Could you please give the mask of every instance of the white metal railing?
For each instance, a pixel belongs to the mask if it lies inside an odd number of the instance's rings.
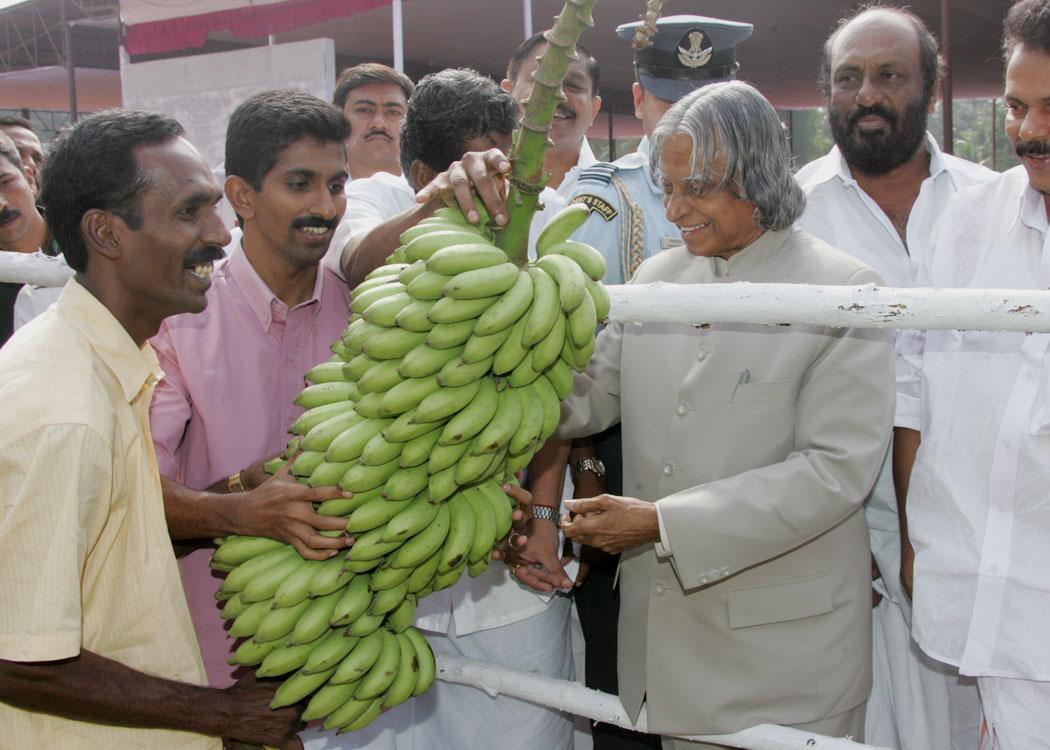
[[[616,696],[589,689],[578,683],[555,679],[491,664],[438,653],[437,657],[437,680],[474,687],[493,697],[502,694],[632,730],[646,732],[646,720],[644,707],[637,725],[630,720]],[[786,727],[766,724],[723,735],[688,736],[683,739],[715,743],[751,750],[886,750],[843,738],[834,738]]]

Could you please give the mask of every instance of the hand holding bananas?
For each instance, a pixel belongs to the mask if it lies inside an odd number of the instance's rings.
[[[608,312],[608,296],[599,283],[605,264],[596,249],[566,239],[586,218],[589,210],[577,204],[554,217],[537,239],[538,261],[520,269],[491,240],[486,227],[468,224],[459,210],[446,208],[401,235],[402,247],[353,292],[349,327],[333,348],[336,356],[306,373],[309,384],[295,401],[306,410],[291,428],[290,473],[312,488],[336,485],[351,496],[327,500],[316,509],[319,515],[338,519],[356,539],[348,553],[323,561],[305,560],[288,545],[262,537],[229,537],[217,549],[212,565],[229,572],[219,592],[232,637],[245,638],[232,658],[236,664],[256,665],[259,677],[286,676],[271,705],[281,707],[309,698],[304,719],[324,719],[325,727],[352,731],[370,722],[383,709],[426,691],[436,674],[430,646],[412,626],[417,599],[454,584],[465,571],[476,576],[488,566],[494,549],[512,530],[514,500],[503,491],[558,426],[561,401],[572,387],[572,369],[584,370],[593,350],[595,325]]]
[[[494,148],[484,152],[466,152],[459,161],[453,162],[445,172],[441,173],[417,193],[417,203],[427,203],[439,197],[448,206],[457,205],[469,224],[477,224],[482,221],[482,215],[475,209],[476,199],[480,199],[496,226],[503,226],[507,220],[505,200],[506,192],[506,182],[503,178],[511,172],[511,164],[506,155],[498,149]]]
[[[511,568],[513,575],[523,584],[538,591],[551,592],[560,589],[571,589],[574,583],[565,572],[565,566],[573,557],[559,558],[559,549],[560,539],[558,531],[559,523],[540,518],[529,517],[525,533],[527,540],[523,546],[508,551],[504,559]],[[527,490],[519,487],[511,487],[507,492],[522,505],[527,507],[531,505],[533,497]]]

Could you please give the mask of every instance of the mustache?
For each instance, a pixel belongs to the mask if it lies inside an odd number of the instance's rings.
[[[568,119],[576,119],[576,112],[566,104],[559,102],[556,108],[556,113]]]
[[[324,219],[322,216],[312,215],[311,216],[299,217],[292,221],[292,229],[300,229],[310,227],[320,227],[333,230],[339,225],[339,217],[334,217],[331,219]]]
[[[225,255],[223,248],[217,245],[206,245],[194,251],[187,257],[185,265],[190,267],[223,259]]]
[[[8,208],[0,212],[0,224],[5,224],[10,221],[17,219],[21,216],[21,211],[16,209]]]
[[[896,113],[878,104],[871,106],[860,106],[850,114],[847,124],[849,128],[853,128],[860,119],[870,115],[874,115],[885,119],[891,126],[896,127],[898,120]]]
[[[390,142],[393,140],[389,134],[382,130],[372,130],[367,133],[363,136],[363,140],[368,140],[372,139],[376,137],[381,137]]]
[[[1031,156],[1045,156],[1050,155],[1050,140],[1043,139],[1041,140],[1018,140],[1015,146],[1015,151],[1018,157]]]

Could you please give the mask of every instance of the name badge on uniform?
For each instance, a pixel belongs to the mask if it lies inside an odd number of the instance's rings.
[[[573,199],[570,203],[579,203],[587,206],[591,209],[592,213],[596,212],[606,221],[610,221],[618,215],[618,211],[613,206],[603,199],[595,195],[581,194]]]

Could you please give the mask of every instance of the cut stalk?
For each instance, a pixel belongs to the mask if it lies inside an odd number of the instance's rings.
[[[496,235],[497,244],[507,253],[511,261],[521,266],[526,265],[530,223],[538,206],[539,194],[547,181],[543,171],[545,153],[550,143],[548,135],[553,116],[559,101],[565,98],[561,91],[561,85],[570,63],[575,57],[575,47],[584,29],[593,26],[592,11],[599,0],[568,0],[556,19],[552,29],[546,32],[547,47],[539,62],[531,94],[525,103],[521,126],[516,131],[510,155],[512,166],[508,199],[508,222]]]

